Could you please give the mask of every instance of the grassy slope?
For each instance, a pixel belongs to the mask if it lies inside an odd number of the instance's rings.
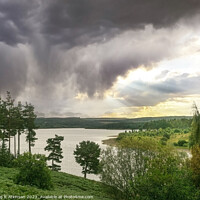
[[[52,178],[54,185],[54,189],[50,190],[51,191],[46,190],[42,190],[34,187],[28,186],[24,186],[18,185],[13,182],[14,177],[18,173],[17,169],[0,167],[0,198],[2,194],[3,195],[14,195],[18,196],[37,195],[38,200],[40,196],[54,195],[58,196],[62,195],[62,196],[66,195],[69,196],[71,195],[76,196],[74,195],[81,196],[93,196],[92,200],[93,199],[98,200],[110,200],[115,199],[109,193],[109,188],[103,184],[99,182],[85,179],[84,178],[75,176],[60,172],[52,172]]]

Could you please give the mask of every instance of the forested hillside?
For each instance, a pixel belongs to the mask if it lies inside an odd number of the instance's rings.
[[[190,127],[192,119],[191,117],[187,116],[171,116],[167,117],[153,117],[137,118],[131,119],[121,118],[123,119],[117,118],[37,118],[36,120],[36,124],[38,128],[78,128],[99,129],[145,129],[166,128],[168,127],[173,128],[186,128]]]

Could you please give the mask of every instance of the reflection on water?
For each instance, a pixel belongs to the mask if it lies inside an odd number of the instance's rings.
[[[61,171],[65,172],[79,176],[83,176],[81,172],[81,168],[75,161],[75,160],[73,153],[74,149],[75,151],[76,145],[80,142],[84,140],[89,140],[99,144],[101,148],[105,148],[106,146],[107,145],[103,145],[101,141],[106,139],[110,136],[116,135],[120,132],[122,131],[118,130],[110,130],[88,129],[71,129],[68,128],[64,129],[42,129],[36,130],[37,135],[35,136],[39,139],[35,141],[35,145],[32,149],[32,153],[38,153],[47,155],[49,153],[44,151],[44,147],[47,145],[46,140],[55,136],[55,134],[62,136],[64,136],[64,140],[62,143],[63,154],[64,158],[62,160],[61,167]],[[24,133],[21,137],[21,153],[25,151],[28,151],[28,143],[25,142],[25,137]],[[96,180],[99,180],[98,176],[92,174],[87,176],[88,178]]]

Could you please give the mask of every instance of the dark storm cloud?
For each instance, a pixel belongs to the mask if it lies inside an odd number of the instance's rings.
[[[156,31],[163,27],[169,27],[182,18],[188,18],[198,13],[200,6],[200,1],[192,0],[114,0],[50,0],[46,1],[42,0],[0,0],[0,41],[8,45],[16,47],[11,55],[8,48],[4,48],[0,56],[2,60],[0,68],[1,76],[1,88],[7,88],[16,92],[23,90],[27,85],[25,84],[27,76],[31,77],[28,83],[30,87],[35,87],[36,91],[41,91],[41,95],[51,95],[59,83],[63,86],[73,85],[76,91],[86,93],[91,97],[98,93],[102,97],[105,90],[109,89],[120,75],[125,75],[127,71],[140,65],[149,65],[173,54],[174,50],[173,44],[175,39],[171,40],[171,36],[163,36],[168,32]],[[20,53],[19,43],[25,45],[32,54],[31,60],[24,61],[21,65],[23,58]],[[9,55],[12,61],[4,61],[4,54]],[[148,27],[150,23],[153,25],[149,33]],[[7,77],[7,84],[5,87],[5,77]],[[32,69],[27,71],[27,65]],[[20,66],[14,67],[17,62]],[[130,32],[130,34],[124,35],[126,32]],[[92,48],[87,48],[92,44]],[[164,48],[168,45],[168,49]]]
[[[178,97],[182,97],[193,94],[199,94],[200,76],[192,77],[189,76],[189,74],[181,74],[183,75],[176,76],[172,78],[166,79],[165,81],[161,81],[154,83],[148,83],[140,81],[136,81],[131,84],[125,88],[120,91],[119,96],[123,97],[122,103],[128,106],[153,106],[161,102],[165,101],[169,98]]]
[[[37,0],[33,1],[19,0],[0,0],[0,25],[1,23],[0,32],[0,41],[10,45],[15,45],[19,43],[25,43],[29,41],[29,37],[31,36],[32,28],[31,19],[35,13],[34,10],[38,8],[38,5]]]
[[[189,17],[199,12],[200,6],[200,1],[194,0],[168,0],[170,1],[162,0],[99,0],[62,0],[56,1],[52,0],[45,3],[47,4],[44,12],[42,24],[42,30],[48,39],[55,43],[66,43],[71,46],[92,42],[96,39],[100,39],[103,35],[108,37],[114,33],[120,32],[124,30],[129,30],[133,28],[140,28],[147,24],[152,24],[156,27],[161,27],[170,25],[176,22],[183,17]]]
[[[27,68],[26,61],[23,56],[24,52],[23,51],[13,47],[8,46],[4,44],[0,43],[0,93],[4,94],[7,92],[5,91],[10,91],[14,97],[17,96],[19,91],[23,90],[26,84],[27,72]]]

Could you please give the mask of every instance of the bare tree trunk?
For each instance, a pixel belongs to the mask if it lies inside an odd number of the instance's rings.
[[[9,135],[8,133],[9,141],[9,154],[11,151],[10,152],[11,147],[11,140],[10,129],[9,131]]]
[[[86,178],[86,174],[87,174],[85,170],[84,175],[85,180]]]
[[[14,135],[14,155],[16,159],[16,135]]]
[[[20,154],[20,131],[18,129],[18,157]]]
[[[31,153],[31,145],[30,134],[30,130],[28,134],[29,136],[29,153]]]

